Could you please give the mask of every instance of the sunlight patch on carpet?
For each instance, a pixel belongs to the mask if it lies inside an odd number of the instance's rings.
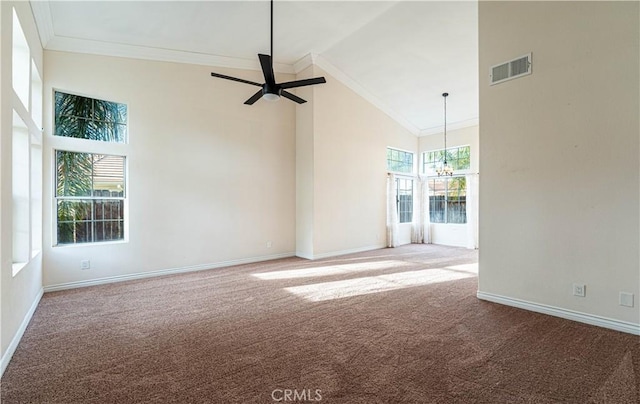
[[[404,261],[396,260],[387,260],[383,261],[379,261],[358,263],[315,267],[287,270],[252,274],[255,277],[263,280],[290,279],[311,277],[335,275],[349,273],[374,270],[378,270],[407,267],[415,264]]]
[[[462,271],[471,273],[476,274],[478,273],[478,264],[477,262],[475,263],[448,266],[444,268],[454,270],[458,271]]]
[[[457,280],[476,276],[472,273],[463,271],[444,268],[431,269],[405,272],[368,277],[298,286],[285,288],[289,292],[301,297],[307,300],[315,302],[362,295],[438,283]]]

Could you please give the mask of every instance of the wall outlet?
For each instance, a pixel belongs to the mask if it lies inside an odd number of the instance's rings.
[[[90,269],[90,260],[81,260],[80,265],[80,269],[82,270],[86,270]]]
[[[266,244],[266,248],[268,248],[268,249],[272,247],[272,243],[271,241],[267,241]]]
[[[586,285],[582,284],[573,284],[573,295],[576,296],[581,297],[585,297],[586,295]]]
[[[634,293],[620,292],[619,295],[619,305],[622,306],[629,307],[633,307],[634,305]]]

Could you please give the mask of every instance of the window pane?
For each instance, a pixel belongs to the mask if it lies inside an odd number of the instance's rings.
[[[92,155],[88,153],[80,153],[65,151],[56,151],[56,196],[90,196],[92,191]]]
[[[67,200],[59,200],[57,206],[57,217],[58,221],[57,234],[58,244],[82,243],[91,241],[91,230],[92,200],[75,200],[71,201]]]
[[[87,139],[94,139],[98,137],[96,134],[97,129],[92,121],[86,118],[67,115],[59,115],[61,116],[56,116],[54,136],[58,136]]]
[[[430,194],[430,219],[432,223],[445,223],[445,214],[446,192],[446,180],[442,179],[434,179],[429,180]]]
[[[447,221],[450,223],[466,223],[466,178],[462,177],[457,177],[449,180],[451,184],[449,195],[449,203],[447,207],[447,215],[448,213]]]
[[[55,92],[55,111],[56,119],[58,116],[79,117],[90,119],[92,118],[93,100],[90,98],[59,92]]]
[[[13,9],[12,50],[12,86],[16,94],[22,103],[25,109],[29,110],[29,92],[30,78],[29,74],[30,68],[30,49],[19,19],[15,9]]]
[[[412,221],[413,207],[413,180],[407,179],[397,179],[396,181],[397,191],[398,209],[399,223],[407,223]]]
[[[117,200],[84,199],[80,200],[59,200],[57,207],[58,228],[57,226],[58,244],[69,244],[94,242],[120,240],[124,239],[124,200]]]
[[[125,156],[101,155],[96,154],[92,155],[93,163],[93,168],[92,177],[93,182],[92,187],[94,196],[108,197],[111,196],[112,192],[119,193],[123,192],[125,188],[124,179],[124,174]]]
[[[390,148],[387,148],[387,168],[389,171],[405,173],[413,173],[413,153],[409,152],[402,151]]]
[[[70,137],[110,142],[122,143],[126,142],[127,129],[126,125],[127,117],[127,106],[124,104],[89,98],[55,91],[55,126],[54,135],[59,136]]]
[[[96,200],[94,203],[94,219],[95,224],[94,229],[94,242],[105,241],[120,240],[124,238],[123,226],[124,222],[123,212],[124,204],[124,200]]]
[[[29,221],[30,217],[30,189],[29,185],[30,177],[30,135],[26,124],[16,111],[13,109],[13,117],[11,161],[12,175],[11,181],[12,203],[13,210],[12,219],[12,236],[13,242],[12,263],[25,263],[29,261],[30,257],[30,225]]]

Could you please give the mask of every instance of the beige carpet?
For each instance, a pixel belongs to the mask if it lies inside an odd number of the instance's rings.
[[[637,403],[640,397],[640,349],[638,337],[477,300],[476,251],[445,247],[412,245],[311,262],[296,258],[46,294],[1,381],[1,403],[257,403],[298,402],[343,403]]]

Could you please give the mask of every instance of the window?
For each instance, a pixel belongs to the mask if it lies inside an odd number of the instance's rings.
[[[31,108],[32,118],[36,125],[37,125],[38,129],[42,128],[43,87],[42,80],[34,60],[32,58],[31,63]]]
[[[63,150],[55,150],[55,197],[57,245],[125,240],[126,166],[126,156],[114,154]],[[84,139],[93,141],[115,143],[125,143],[127,136],[127,105],[55,91],[55,136]]]
[[[13,249],[12,253],[14,268],[14,275],[25,264],[30,260],[30,186],[30,137],[27,125],[14,109],[13,115],[12,150],[12,201]]]
[[[430,197],[430,221],[433,223],[446,223],[463,224],[467,222],[466,215],[466,177],[459,177],[441,178],[429,178]]]
[[[55,91],[55,130],[54,135],[60,136],[119,143],[125,143],[127,132],[127,106],[124,104],[101,100]]]
[[[12,86],[16,94],[22,103],[26,110],[29,108],[30,80],[30,49],[19,19],[14,7],[13,12],[12,45]]]
[[[470,169],[470,146],[463,146],[459,147],[446,149],[446,162],[452,167],[454,171],[459,170]],[[423,153],[423,173],[430,175],[435,174],[438,167],[441,167],[445,159],[445,150],[437,150]]]
[[[19,12],[12,8],[11,40],[11,87],[15,95],[10,102],[13,111],[10,134],[11,147],[9,163],[11,179],[11,226],[12,250],[11,248],[12,275],[16,276],[41,251],[42,227],[42,132],[42,81],[35,60],[31,58],[29,44],[20,20]]]
[[[57,244],[68,244],[120,240],[124,239],[125,156],[120,156],[72,152],[56,150],[56,199],[57,221]]]
[[[413,174],[413,153],[399,150],[391,148],[387,148],[387,169],[392,172]]]
[[[413,208],[413,180],[406,178],[396,178],[396,193],[398,212],[399,223],[408,223],[412,222]]]
[[[409,223],[412,221],[413,209],[413,179],[408,176],[404,176],[400,175],[396,180],[396,197],[398,212],[399,223]],[[387,169],[392,172],[411,175],[414,171],[413,166],[413,153],[391,148],[387,148]]]

